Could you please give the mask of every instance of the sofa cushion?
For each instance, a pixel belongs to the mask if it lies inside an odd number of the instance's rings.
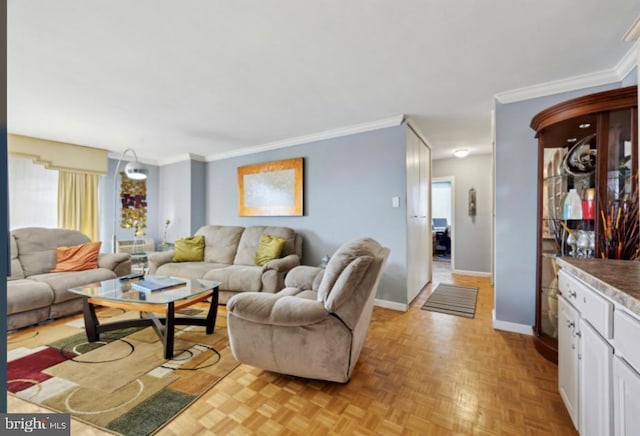
[[[172,262],[190,262],[203,261],[204,257],[205,237],[201,235],[188,237],[176,239]]]
[[[296,254],[296,232],[292,229],[285,227],[252,226],[244,229],[238,245],[237,253],[233,262],[236,265],[255,265],[255,257],[261,237],[264,234],[284,238],[286,242],[284,243],[281,256],[285,256],[291,254]]]
[[[236,291],[240,290],[247,291],[260,291],[262,286],[262,267],[258,266],[238,265],[233,265],[223,268],[215,269],[208,272],[201,278],[208,280],[221,281],[220,290],[229,290]]]
[[[53,272],[57,272],[80,271],[98,268],[98,257],[101,245],[101,241],[97,241],[69,247],[56,247],[56,267],[50,271]]]
[[[9,281],[21,279],[24,279],[24,274],[22,266],[18,258],[18,251],[15,239],[12,233],[10,237],[10,243],[11,269],[10,273],[12,274],[6,279]]]
[[[56,248],[60,246],[71,246],[83,244],[90,241],[88,237],[82,233],[74,230],[46,228],[24,228],[11,231],[15,238],[19,259],[23,269],[25,278],[37,274],[49,273],[56,266]]]
[[[263,266],[271,260],[279,258],[286,240],[287,239],[275,236],[266,234],[262,234],[259,243],[255,256],[255,265]]]
[[[54,297],[54,293],[50,287],[45,283],[27,279],[17,279],[7,283],[7,314],[10,315],[16,313],[24,312],[44,307],[48,307],[53,303]]]
[[[228,265],[232,264],[235,257],[237,248],[244,229],[244,227],[234,226],[206,225],[200,228],[195,234],[205,236],[205,246],[204,261],[214,263],[224,264]]]
[[[54,293],[54,303],[57,303],[79,297],[79,295],[66,291],[70,288],[82,286],[93,283],[116,278],[115,272],[102,268],[95,269],[82,271],[59,272],[35,275],[31,276],[30,279],[45,283],[50,286]]]
[[[224,267],[228,265],[206,262],[183,262],[179,263],[167,263],[158,267],[154,273],[154,275],[165,276],[173,276],[196,279],[204,278],[202,277],[212,269]]]

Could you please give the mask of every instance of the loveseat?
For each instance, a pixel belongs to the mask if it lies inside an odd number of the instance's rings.
[[[148,274],[220,281],[219,303],[224,304],[235,293],[249,291],[274,293],[283,287],[285,274],[294,267],[300,264],[302,251],[302,237],[292,229],[285,227],[255,226],[245,227],[239,226],[205,225],[196,232],[194,236],[204,236],[205,247],[203,261],[172,262],[174,251],[152,253],[149,257],[149,265]],[[286,239],[278,258],[269,261],[263,266],[256,265],[255,258],[263,234]]]
[[[82,311],[82,297],[67,291],[71,288],[110,279],[131,273],[130,255],[123,253],[110,254],[100,253],[98,257],[98,268],[79,271],[51,272],[56,266],[56,247],[67,247],[90,243],[89,238],[79,231],[53,228],[33,228],[14,229],[10,236],[11,274],[7,279],[7,328],[11,330],[35,324],[49,319],[53,319]]]

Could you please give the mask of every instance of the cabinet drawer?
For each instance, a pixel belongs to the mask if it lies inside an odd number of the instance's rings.
[[[613,304],[605,298],[599,295],[587,285],[575,277],[560,269],[559,276],[559,289],[568,301],[577,308],[583,318],[587,320],[598,332],[606,338],[611,338],[613,331],[612,327],[613,319]]]
[[[632,315],[622,310],[616,310],[614,313],[614,334],[616,354],[622,357],[638,372],[640,372],[640,348],[638,345],[638,338],[640,338],[640,320]]]

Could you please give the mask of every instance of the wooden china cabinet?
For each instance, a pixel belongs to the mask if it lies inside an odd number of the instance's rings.
[[[612,257],[603,244],[603,230],[607,224],[605,220],[631,197],[637,195],[638,139],[637,87],[633,86],[588,95],[557,104],[542,111],[533,117],[531,125],[538,139],[538,214],[537,247],[536,314],[534,330],[536,349],[548,359],[557,362],[558,302],[558,270],[555,260],[557,256],[586,257]]]

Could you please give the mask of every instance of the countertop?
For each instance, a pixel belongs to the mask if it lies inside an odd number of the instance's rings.
[[[558,265],[613,300],[640,317],[640,261],[602,259],[582,259],[566,257],[558,257],[557,261]]]

